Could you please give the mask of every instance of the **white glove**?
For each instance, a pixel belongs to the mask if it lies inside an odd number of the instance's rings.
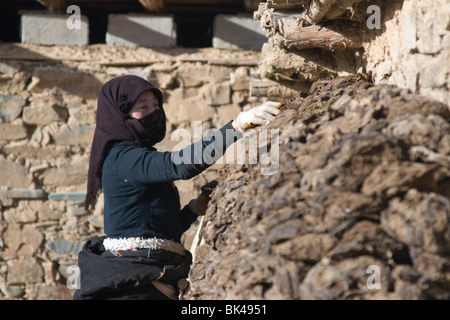
[[[249,128],[258,125],[266,125],[270,123],[275,117],[277,115],[281,112],[278,108],[281,107],[279,102],[268,101],[263,104],[254,108],[253,108],[248,111],[244,111],[239,114],[236,120],[237,124],[237,127],[242,133]],[[277,108],[274,106],[279,106]]]

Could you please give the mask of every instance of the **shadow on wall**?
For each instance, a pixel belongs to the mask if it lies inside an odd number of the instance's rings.
[[[84,60],[75,58],[68,62],[63,62],[35,51],[32,51],[23,46],[14,44],[5,44],[0,47],[0,61],[4,64],[16,69],[16,61],[24,60],[41,64],[33,70],[28,76],[29,76],[26,86],[27,91],[38,93],[47,89],[52,89],[57,88],[67,93],[87,99],[92,98],[96,98],[103,83],[93,75],[85,72],[78,68],[79,62]]]
[[[106,36],[106,43],[114,45],[124,45],[133,46],[135,45],[151,47],[165,47],[167,48],[176,46],[176,29],[171,16],[155,16],[155,17],[144,14],[131,14],[123,15],[110,15],[108,19],[108,30]]]
[[[219,15],[215,17],[214,26],[213,46],[217,48],[240,49],[257,50],[261,50],[263,44],[267,41],[266,32],[261,29],[257,20],[249,22],[248,19],[249,17],[245,15],[239,16]]]
[[[380,0],[378,0],[373,3],[380,7],[381,19],[381,26],[380,24],[381,29],[373,29],[369,30],[366,26],[362,26],[366,29],[361,33],[362,41],[365,43],[369,43],[373,41],[378,37],[387,32],[386,23],[394,18],[396,12],[401,11],[403,6],[404,0],[400,0],[392,1],[388,4]],[[367,69],[367,58],[363,54],[363,58],[361,61],[361,66],[365,72]]]
[[[381,20],[381,26],[380,24],[381,29],[368,29],[366,25],[362,26],[366,29],[361,34],[364,42],[372,41],[377,37],[382,34],[386,32],[386,22],[392,20],[396,12],[402,10],[404,0],[399,0],[391,1],[387,4],[385,1],[377,0],[378,1],[373,1],[369,4],[376,5],[380,8]],[[367,14],[370,15],[370,13]]]

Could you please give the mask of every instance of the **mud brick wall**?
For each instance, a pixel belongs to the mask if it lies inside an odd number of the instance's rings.
[[[386,5],[383,12],[382,28],[372,35],[365,46],[365,56],[367,60],[366,69],[372,71],[375,82],[392,84],[409,89],[413,92],[436,99],[450,105],[450,4],[445,0],[428,1],[424,0],[406,0],[404,1],[393,1]]]
[[[331,3],[312,24],[300,18],[309,9],[313,2],[308,0],[302,1],[271,0],[262,3],[254,15],[269,34],[267,43],[262,48],[260,69],[263,76],[285,84],[300,91],[307,91],[312,82],[358,72],[370,72],[375,83],[391,84],[408,89],[415,93],[436,99],[450,106],[450,71],[450,8],[447,0],[430,1],[426,0],[365,1],[359,0],[333,1],[322,1],[313,3]]]

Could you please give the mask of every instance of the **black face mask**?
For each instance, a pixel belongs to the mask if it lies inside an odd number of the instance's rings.
[[[157,143],[163,140],[165,136],[166,132],[166,117],[164,111],[161,109],[156,109],[156,110],[142,118],[138,119],[131,117],[127,119],[127,123],[135,134],[136,140],[142,147],[150,148]]]

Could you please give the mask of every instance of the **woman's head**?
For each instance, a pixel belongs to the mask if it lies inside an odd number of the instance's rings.
[[[166,129],[166,119],[163,107],[163,100],[161,91],[144,79],[133,75],[127,75],[114,78],[103,85],[98,98],[96,125],[91,151],[88,178],[88,187],[86,199],[86,208],[96,197],[97,193],[101,188],[101,178],[103,162],[112,146],[123,141],[129,141],[150,149],[164,138]]]
[[[124,115],[128,115],[133,106],[136,104],[142,95],[147,95],[150,91],[156,98],[160,108],[163,108],[163,100],[162,93],[160,90],[144,79],[140,77],[132,75],[126,75],[114,78],[104,84],[99,94],[98,101],[98,111],[104,111],[105,107],[115,111],[118,110]]]
[[[140,77],[132,75],[127,75],[114,78],[103,85],[98,100],[96,135],[98,130],[100,135],[108,140],[110,144],[119,141],[125,140],[137,143],[138,145],[149,148],[160,141],[164,138],[166,129],[165,124],[166,119],[163,107],[163,100],[161,91],[144,79]]]
[[[153,91],[149,90],[142,93],[137,99],[128,112],[128,115],[136,119],[140,119],[148,115],[154,111],[160,108],[159,101]]]

